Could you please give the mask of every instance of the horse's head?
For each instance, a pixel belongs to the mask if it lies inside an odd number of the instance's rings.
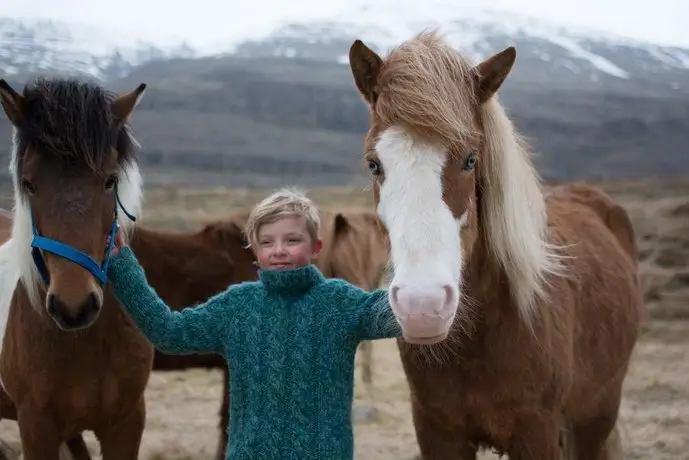
[[[13,150],[10,168],[13,175],[16,213],[12,237],[25,288],[33,305],[40,307],[41,291],[45,291],[45,308],[57,325],[66,330],[75,330],[91,326],[98,317],[103,304],[103,289],[107,279],[107,263],[112,245],[106,246],[107,236],[113,236],[118,224],[126,231],[131,224],[126,211],[138,213],[141,191],[141,179],[134,151],[135,143],[129,132],[128,119],[146,88],[143,83],[131,93],[117,97],[94,84],[70,79],[38,79],[26,86],[21,95],[4,80],[0,80],[0,102],[14,129]]]
[[[253,252],[249,247],[249,243],[244,232],[244,226],[248,217],[249,213],[241,211],[233,214],[227,219],[211,222],[207,224],[201,229],[200,233],[202,240],[212,246],[214,251],[225,255],[231,260],[235,269],[235,280],[239,280],[254,279],[256,272],[255,257]]]
[[[389,256],[385,229],[375,214],[367,211],[344,211],[331,213],[322,211],[321,216],[323,240],[323,249],[319,256],[318,263],[325,276],[343,279],[366,290],[372,290],[377,288],[382,284]]]
[[[365,142],[365,159],[373,178],[374,197],[378,213],[390,236],[393,277],[390,287],[390,302],[398,317],[407,341],[414,343],[435,343],[446,338],[462,300],[463,271],[480,237],[486,240],[488,251],[494,253],[503,266],[517,274],[514,279],[523,281],[523,287],[516,287],[519,302],[530,302],[543,258],[541,234],[545,220],[543,200],[531,166],[507,118],[494,97],[511,70],[516,58],[515,48],[510,47],[476,65],[441,41],[435,33],[423,33],[392,50],[385,60],[359,40],[355,41],[350,50],[350,64],[356,86],[369,106],[370,123]]]

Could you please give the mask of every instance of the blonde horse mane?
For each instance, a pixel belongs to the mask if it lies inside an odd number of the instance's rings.
[[[528,325],[538,313],[538,299],[548,300],[547,275],[563,274],[562,256],[557,253],[557,247],[548,242],[547,211],[540,178],[532,162],[531,153],[507,116],[496,95],[481,105],[474,84],[478,75],[475,65],[444,42],[436,31],[425,31],[391,50],[383,66],[378,82],[379,97],[374,109],[382,122],[389,125],[400,125],[415,135],[444,146],[448,149],[483,147],[479,154],[478,179],[481,192],[481,230],[483,239],[492,257],[508,278],[510,289],[520,316]]]

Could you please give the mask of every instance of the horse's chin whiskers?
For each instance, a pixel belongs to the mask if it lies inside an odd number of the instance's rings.
[[[441,342],[427,345],[406,344],[406,346],[411,348],[417,359],[426,366],[443,366],[454,363],[461,358],[461,354],[462,348],[466,341],[471,340],[476,331],[476,323],[480,314],[478,301],[467,294],[465,289],[460,289],[461,295],[459,305],[452,323],[448,332],[447,338]]]

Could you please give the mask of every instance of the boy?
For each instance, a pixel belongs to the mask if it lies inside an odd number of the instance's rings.
[[[157,349],[168,354],[215,353],[223,355],[229,363],[231,407],[227,459],[313,459],[348,460],[354,458],[351,414],[355,352],[360,341],[401,336],[401,330],[388,304],[386,289],[369,293],[340,279],[325,279],[313,262],[321,248],[318,213],[312,202],[302,194],[288,190],[281,190],[269,196],[256,206],[247,220],[245,231],[259,264],[259,281],[236,284],[201,305],[178,312],[171,311],[148,285],[143,271],[121,233],[117,234],[115,254],[110,264],[109,275],[117,298],[138,327]]]

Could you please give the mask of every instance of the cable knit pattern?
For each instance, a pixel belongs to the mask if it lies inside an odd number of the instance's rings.
[[[401,330],[389,306],[385,289],[367,292],[340,279],[325,279],[315,265],[286,270],[259,271],[259,281],[236,284],[201,305],[178,312],[171,310],[147,283],[144,272],[130,248],[125,247],[110,261],[109,274],[115,294],[128,314],[157,349],[170,354],[182,354],[215,352],[223,355],[229,363],[231,406],[227,459],[240,460],[321,459],[348,460],[353,458],[353,438],[351,420],[355,352],[360,341],[401,336]]]

